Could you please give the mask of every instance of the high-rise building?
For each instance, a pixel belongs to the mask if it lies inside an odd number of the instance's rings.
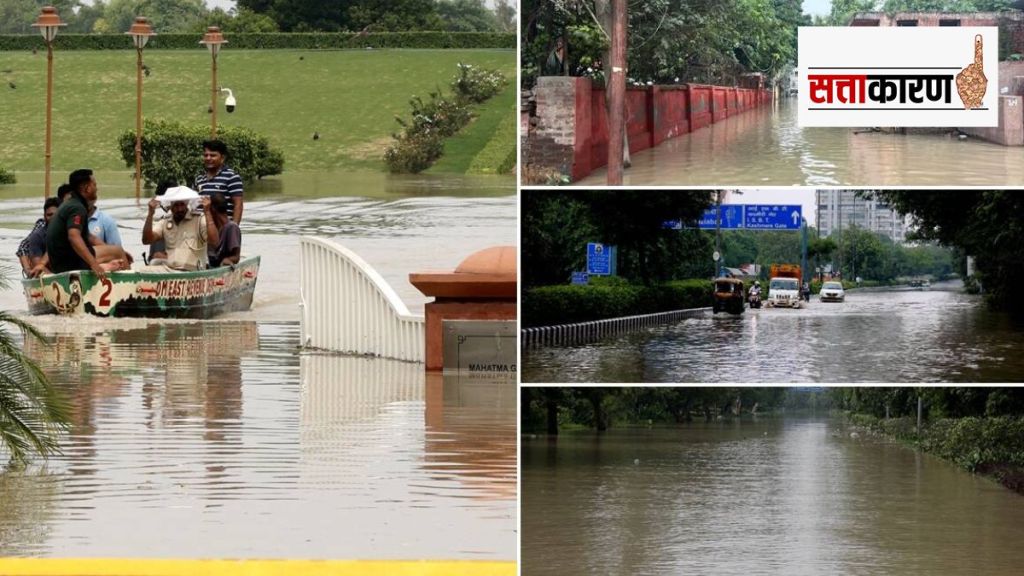
[[[858,196],[856,190],[816,190],[817,226],[821,237],[832,236],[838,229],[846,229],[853,226],[885,235],[897,243],[906,243],[906,236],[908,229],[907,218],[898,213],[882,201]]]

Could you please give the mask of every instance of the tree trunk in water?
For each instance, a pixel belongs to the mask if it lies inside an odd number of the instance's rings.
[[[610,0],[610,10],[597,13],[602,26],[610,36],[610,48],[606,57],[605,73],[606,85],[606,110],[609,130],[608,137],[607,185],[621,185],[625,150],[628,151],[627,135],[625,127],[626,37],[627,13],[626,8],[626,0]],[[605,9],[606,0],[602,0],[598,5],[599,10]]]
[[[547,434],[554,436],[558,435],[558,405],[554,398],[549,397],[546,399],[547,417]]]

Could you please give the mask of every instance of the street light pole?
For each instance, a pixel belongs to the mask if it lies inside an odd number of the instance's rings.
[[[216,138],[217,134],[217,99],[219,91],[217,84],[217,58],[221,45],[227,43],[222,34],[218,26],[209,26],[204,36],[200,43],[206,46],[211,53],[212,61],[211,112],[212,110],[211,127],[211,138]]]
[[[142,93],[143,63],[142,52],[149,38],[154,35],[152,28],[148,22],[147,18],[138,16],[127,34],[131,36],[137,52],[137,100],[136,123],[135,156],[135,198],[139,204],[141,193],[141,164],[143,123],[142,118]]]
[[[44,190],[44,200],[50,194],[51,150],[52,117],[53,55],[52,44],[60,27],[67,25],[60,20],[56,9],[51,6],[45,6],[32,27],[38,28],[46,43],[47,49],[47,83],[45,121],[45,152],[44,161],[45,165]]]

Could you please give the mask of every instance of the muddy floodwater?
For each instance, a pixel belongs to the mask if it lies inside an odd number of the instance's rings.
[[[988,310],[980,297],[963,294],[961,282],[935,283],[930,290],[890,289],[848,291],[844,303],[822,303],[815,297],[801,309],[747,309],[742,315],[706,314],[609,338],[592,344],[523,349],[523,382],[962,382],[1018,382],[1024,380],[1024,327],[1001,314]]]
[[[409,272],[452,268],[472,252],[493,245],[516,243],[515,195],[460,192],[352,195],[326,198],[256,195],[245,204],[242,252],[263,256],[252,310],[204,322],[131,319],[28,317],[46,335],[47,343],[26,342],[27,350],[71,401],[72,425],[61,456],[0,473],[0,555],[74,556],[513,560],[516,556],[516,381],[469,377],[427,378],[421,364],[366,358],[299,353],[298,238],[307,235],[333,239],[355,251],[378,270],[414,312],[422,313],[426,298],[407,282]],[[15,247],[41,210],[41,201],[23,198],[0,201],[0,251],[2,262],[13,267]],[[127,249],[139,257],[143,209],[132,200],[104,198],[101,187],[100,206],[117,219]],[[0,308],[24,314],[25,302],[19,289],[0,291]]]
[[[962,139],[952,134],[894,134],[849,128],[802,128],[797,125],[797,107],[795,99],[781,99],[778,104],[746,112],[632,155],[632,166],[624,172],[623,185],[714,185],[829,186],[842,185],[1003,186],[1024,182],[1024,165],[1020,148],[995,144],[972,137]],[[576,184],[587,186],[606,184],[606,171],[602,167]]]
[[[935,458],[886,440],[853,435],[838,421],[821,418],[760,418],[756,420],[701,422],[670,428],[612,429],[605,433],[563,433],[555,440],[524,437],[522,448],[522,575],[527,576],[710,574],[727,576],[761,574],[811,575],[838,574],[930,576],[936,574],[1006,576],[1020,574],[1020,544],[1024,539],[1024,498],[991,480],[975,476]]]

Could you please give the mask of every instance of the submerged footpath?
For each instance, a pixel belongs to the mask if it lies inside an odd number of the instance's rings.
[[[846,413],[848,422],[853,426],[872,434],[889,437],[909,446],[932,454],[953,463],[967,471],[989,477],[1019,494],[1024,495],[1024,416],[1014,416],[945,418],[926,421],[918,432],[915,417],[886,418],[863,414]]]

